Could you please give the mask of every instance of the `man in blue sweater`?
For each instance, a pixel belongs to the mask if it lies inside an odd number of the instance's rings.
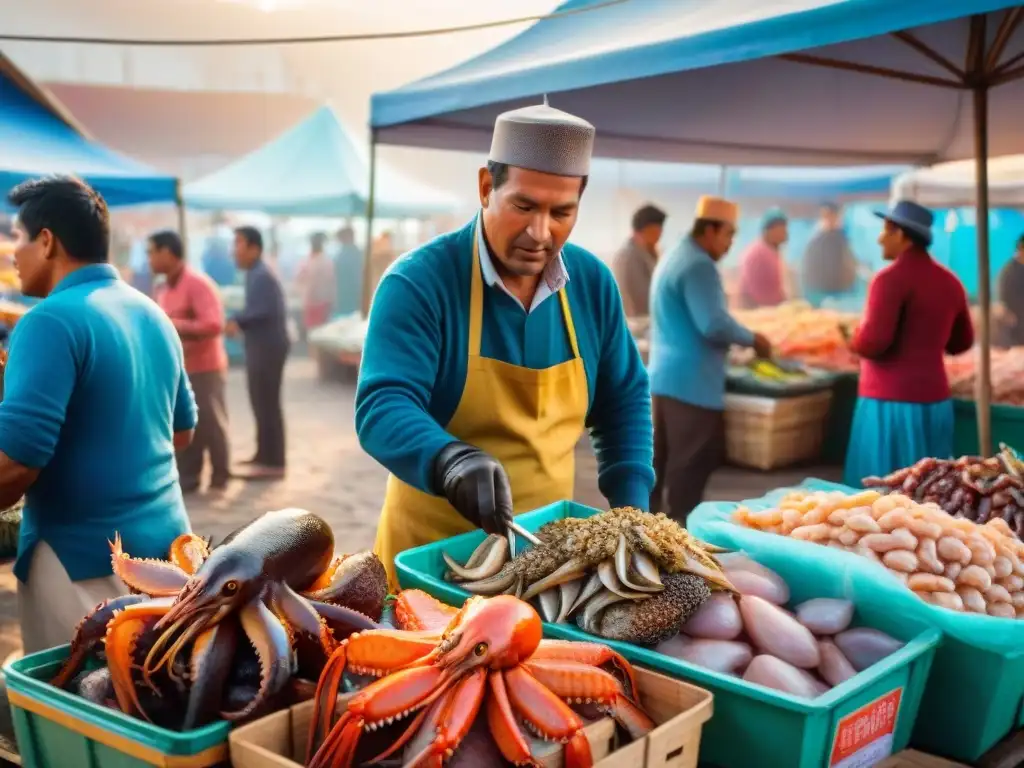
[[[588,427],[599,462],[599,487],[611,505],[646,508],[654,481],[650,394],[647,375],[625,321],[618,290],[610,270],[591,253],[566,243],[574,225],[588,172],[595,129],[589,123],[543,104],[498,116],[487,167],[479,170],[480,213],[461,230],[441,236],[397,260],[379,283],[372,306],[356,397],[356,428],[363,448],[391,471],[374,547],[395,585],[393,559],[400,551],[480,527],[490,532],[504,532],[513,515],[574,496],[574,447]]]
[[[102,601],[125,590],[112,573],[109,540],[120,534],[126,552],[140,558],[165,558],[175,537],[190,530],[175,465],[175,449],[187,446],[196,423],[196,407],[184,365],[182,346],[170,321],[152,300],[127,285],[108,261],[109,221],[105,200],[81,181],[64,176],[23,183],[9,194],[10,203],[19,209],[15,261],[25,294],[44,299],[19,321],[12,335],[5,375],[6,392],[0,407],[0,509],[26,496],[15,570],[24,648],[27,654],[68,642],[81,618]]]
[[[701,197],[692,231],[672,253],[659,261],[652,278],[650,310],[651,316],[649,363],[655,427],[655,469],[658,480],[650,501],[651,511],[659,511],[667,500],[667,513],[682,523],[701,500],[711,473],[721,464],[725,449],[724,399],[726,359],[730,345],[753,347],[759,356],[770,357],[771,345],[763,335],[750,331],[730,316],[717,264],[729,251],[735,234],[738,217],[737,205],[719,198]]]

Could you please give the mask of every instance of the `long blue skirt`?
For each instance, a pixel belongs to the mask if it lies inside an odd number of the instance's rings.
[[[898,469],[909,466],[926,457],[950,458],[953,451],[954,413],[952,400],[926,404],[889,401],[860,397],[857,402],[852,424],[844,474],[844,483],[859,488],[864,477],[873,476],[884,476]]]

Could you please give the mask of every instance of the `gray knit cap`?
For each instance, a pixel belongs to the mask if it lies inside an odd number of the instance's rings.
[[[489,157],[490,161],[560,176],[584,177],[589,174],[591,156],[596,132],[594,126],[583,119],[549,106],[545,97],[545,103],[502,113],[496,119]]]

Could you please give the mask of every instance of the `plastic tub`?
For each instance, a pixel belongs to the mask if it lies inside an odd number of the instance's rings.
[[[600,640],[636,664],[700,685],[715,694],[714,715],[705,728],[700,762],[720,768],[826,768],[835,765],[869,765],[873,762],[855,762],[858,757],[876,755],[878,761],[908,744],[932,661],[941,637],[939,631],[905,622],[898,616],[887,616],[867,606],[857,612],[867,623],[907,642],[906,647],[815,700],[802,699],[754,685],[634,645],[597,638],[571,625],[545,623],[545,635],[568,640]],[[464,560],[483,539],[483,532],[476,531],[404,552],[395,559],[402,588],[419,588],[450,604],[461,605],[469,593],[443,580],[442,550],[457,560]],[[841,578],[832,584],[800,579],[799,571],[782,557],[758,558],[788,581],[796,601],[819,596],[844,595]],[[562,502],[516,518],[527,530],[536,530],[545,523],[564,516],[587,517],[598,511],[572,502]],[[867,743],[857,743],[865,731],[856,724],[870,713],[870,721],[883,724],[882,732]],[[850,763],[840,762],[851,737],[855,756]]]
[[[163,766],[167,768],[201,768],[227,764],[230,723],[220,722],[187,732],[171,731],[96,704],[46,683],[67,657],[70,646],[64,645],[10,662],[4,669],[15,731],[23,765],[33,768],[140,768],[144,766]]]
[[[1024,407],[1001,404],[992,404],[991,409],[991,428],[993,449],[997,449],[1000,442],[1024,450]],[[954,455],[978,455],[978,446],[977,410],[975,402],[966,400],[954,399]]]
[[[911,742],[925,751],[972,764],[1012,731],[1024,726],[1024,647],[1007,643],[993,646],[993,630],[1008,620],[981,616],[958,614],[929,606],[913,597],[893,579],[893,586],[872,595],[870,599],[940,630],[943,637],[934,659]],[[721,525],[735,504],[712,503],[700,505],[688,518],[693,534],[725,547],[739,546],[758,557],[765,552],[782,550],[785,557],[798,560],[800,553],[822,545],[801,542],[731,525],[742,537],[742,543]],[[864,574],[877,574],[880,569],[855,555],[829,550],[829,557],[850,559],[850,569],[858,572],[856,580],[862,582]],[[813,490],[839,490],[853,494],[856,490],[841,484],[809,478],[800,487]],[[744,504],[759,507],[774,505],[789,489],[783,489]],[[1019,631],[1024,635],[1024,622]]]

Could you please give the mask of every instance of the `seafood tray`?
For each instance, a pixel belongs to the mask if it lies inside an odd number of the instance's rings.
[[[739,526],[730,521],[735,504],[704,503],[687,518],[692,534],[720,546],[741,548],[756,559],[787,558],[791,572],[809,582],[820,578],[826,561],[833,573],[842,573],[848,589],[854,590],[862,601],[905,621],[918,620],[940,630],[943,638],[936,651],[911,742],[916,748],[972,764],[1010,733],[1024,725],[1024,626],[1008,619],[959,613],[930,606],[918,599],[884,569],[857,555]],[[808,478],[800,486],[805,489],[842,491],[853,494],[858,490],[836,483]],[[789,489],[782,489],[743,504],[751,508],[774,506]]]
[[[759,686],[634,645],[600,638],[600,642],[619,652],[629,661],[699,685],[715,695],[715,713],[705,728],[700,762],[720,768],[828,768],[838,735],[851,733],[857,721],[867,713],[888,712],[893,718],[890,732],[864,747],[884,750],[879,759],[907,745],[940,633],[925,626],[913,626],[894,615],[878,615],[855,601],[859,615],[866,615],[871,625],[907,643],[903,648],[816,699],[803,699]],[[395,560],[402,588],[419,588],[452,605],[461,605],[469,593],[442,579],[446,569],[442,552],[463,563],[485,536],[480,530],[401,553]],[[844,596],[842,585],[802,579],[797,566],[776,555],[757,553],[757,559],[790,583],[795,602],[812,598]],[[571,502],[561,502],[515,518],[525,528],[534,532],[547,522],[566,516],[587,517],[599,511]],[[545,635],[559,639],[592,641],[596,638],[570,625],[545,623]]]
[[[712,696],[707,691],[644,669],[635,669],[641,702],[646,711],[659,725],[644,738],[617,750],[614,721],[605,718],[592,723],[585,730],[597,768],[615,768],[619,766],[634,768],[697,768],[703,726],[712,715]],[[314,702],[305,702],[236,729],[230,736],[230,756],[234,768],[297,768],[301,766],[306,749]],[[545,768],[562,768],[561,752],[556,752],[541,761]],[[340,703],[347,697],[339,697]]]
[[[1024,448],[1024,407],[994,403],[991,407],[991,425],[993,448],[1000,443]],[[953,456],[978,454],[978,433],[976,404],[972,401],[954,399],[954,441]]]
[[[229,723],[219,722],[188,732],[176,732],[157,727],[54,687],[44,682],[53,676],[67,657],[70,646],[65,645],[18,659],[6,665],[4,671],[18,745],[24,765],[34,768],[141,768],[145,766],[159,766],[167,768],[203,768],[222,764],[227,760]]]
[[[749,366],[730,365],[727,369],[726,378],[727,391],[737,394],[778,398],[792,397],[830,389],[838,377],[837,373],[811,368],[804,368],[796,363],[776,361],[776,365],[784,372],[796,369],[801,371],[804,375],[787,378],[769,378],[759,375]]]

